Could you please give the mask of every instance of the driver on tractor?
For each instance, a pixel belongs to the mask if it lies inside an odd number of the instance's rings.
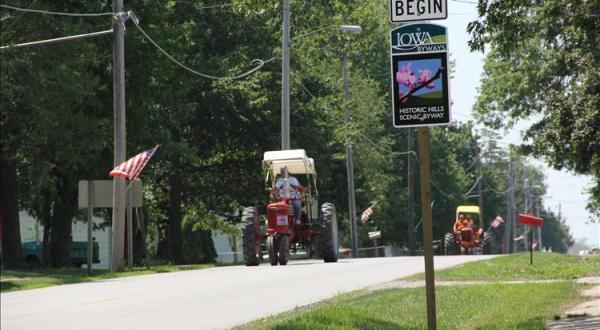
[[[274,192],[276,198],[281,199],[289,199],[290,203],[293,207],[294,211],[294,217],[297,225],[301,223],[302,207],[302,202],[301,197],[305,189],[300,183],[296,177],[289,175],[287,179],[289,187],[287,195],[285,189],[285,180],[286,168],[282,167],[280,171],[280,177],[275,184],[275,188]]]

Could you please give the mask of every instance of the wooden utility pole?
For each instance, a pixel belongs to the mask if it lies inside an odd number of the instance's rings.
[[[412,157],[414,157],[413,150],[413,127],[408,128],[407,141],[407,152],[408,150],[407,159],[407,179],[408,201],[408,240],[409,254],[414,257],[416,248],[415,245],[414,210],[414,183],[412,169]]]
[[[504,239],[505,253],[512,253],[512,236],[511,232],[513,227],[513,207],[512,198],[514,189],[513,188],[513,164],[511,159],[509,162],[508,179],[507,202],[507,209],[505,227],[505,234]]]
[[[114,109],[114,167],[118,166],[126,160],[126,127],[125,104],[124,49],[124,25],[126,17],[123,12],[123,0],[113,0],[113,11],[114,15],[113,22],[114,39],[113,58],[113,87]],[[112,222],[111,271],[123,270],[124,265],[125,201],[125,179],[116,175],[113,179],[113,199]]]
[[[418,138],[420,165],[421,202],[423,218],[423,241],[425,265],[426,294],[427,306],[428,330],[436,329],[435,285],[434,278],[433,248],[432,243],[433,238],[432,231],[432,218],[431,203],[432,197],[430,181],[429,139],[429,127],[420,127],[418,130]]]
[[[281,127],[282,131],[281,142],[281,149],[286,150],[290,149],[291,142],[290,139],[290,87],[289,82],[290,60],[290,9],[289,0],[283,0],[282,9],[282,89],[282,108]]]
[[[483,191],[483,178],[481,168],[481,151],[478,147],[477,152],[477,174],[478,182],[477,180],[478,198],[478,202],[480,210],[480,222],[485,226],[484,206]]]

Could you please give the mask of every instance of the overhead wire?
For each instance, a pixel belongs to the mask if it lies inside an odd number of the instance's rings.
[[[0,4],[0,7],[3,8],[9,9],[26,13],[35,13],[53,15],[63,16],[78,17],[92,17],[109,16],[113,16],[114,13],[110,12],[92,13],[78,13],[58,12],[42,10],[26,8],[22,8],[3,4]]]
[[[189,67],[182,63],[176,59],[159,45],[159,44],[150,37],[139,24],[138,20],[132,12],[129,12],[129,15],[133,17],[134,26],[142,33],[147,40],[169,59],[177,65],[182,68],[189,72],[204,78],[221,81],[228,80],[236,80],[241,79],[250,75],[263,68],[265,64],[274,61],[278,57],[272,57],[266,60],[256,59],[250,62],[251,64],[258,63],[255,67],[248,71],[238,75],[230,76],[216,76],[200,72]]]
[[[16,17],[14,21],[10,22],[12,23],[6,27],[2,32],[2,36],[4,36],[10,29],[12,27],[22,18],[25,13],[26,12],[21,12],[21,14],[17,17]],[[29,5],[27,8],[28,9],[32,7],[36,2],[38,0],[33,0]]]

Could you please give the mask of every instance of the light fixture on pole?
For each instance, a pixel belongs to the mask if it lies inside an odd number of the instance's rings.
[[[351,224],[351,241],[352,255],[354,258],[358,258],[358,245],[357,230],[356,209],[356,205],[354,181],[353,156],[352,142],[349,135],[346,140],[346,160],[348,189],[349,211],[349,216]],[[348,106],[347,107],[350,98],[349,81],[348,62],[347,55],[344,53],[343,60],[343,73],[344,95],[344,110],[346,118],[346,122],[350,122],[350,112]],[[362,26],[342,25],[337,29],[354,34],[358,34],[362,33]]]

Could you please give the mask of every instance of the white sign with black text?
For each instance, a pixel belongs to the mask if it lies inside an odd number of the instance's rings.
[[[447,0],[390,0],[390,20],[392,23],[412,21],[428,20],[447,19]]]

